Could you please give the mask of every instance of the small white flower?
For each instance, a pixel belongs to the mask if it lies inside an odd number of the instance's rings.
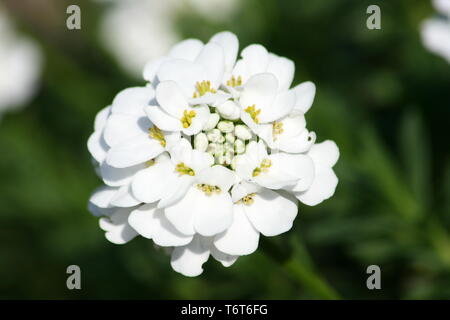
[[[433,0],[433,5],[441,16],[434,17],[428,19],[422,24],[421,28],[422,40],[425,47],[432,52],[441,56],[450,64],[450,0]]]
[[[0,4],[0,100],[0,118],[4,111],[11,109],[17,108],[25,104],[32,98],[36,91],[41,68],[42,60],[40,50],[34,42],[17,34],[12,23],[9,18],[9,14]]]
[[[100,167],[100,175],[106,185],[99,188],[91,196],[89,207],[94,215],[106,216],[101,223],[108,239],[116,243],[124,243],[138,234],[152,240],[155,244],[172,250],[171,264],[174,270],[188,276],[197,276],[203,271],[202,266],[211,255],[225,266],[231,265],[239,256],[250,254],[257,249],[260,236],[275,236],[290,230],[297,213],[297,200],[309,205],[315,205],[333,195],[337,184],[337,178],[332,169],[339,156],[338,148],[331,140],[315,144],[316,136],[306,128],[305,114],[313,103],[316,88],[312,82],[305,82],[291,89],[294,67],[292,61],[270,53],[261,45],[252,45],[244,49],[240,60],[236,61],[238,44],[236,36],[228,32],[216,34],[206,45],[193,40],[182,41],[166,56],[146,67],[145,75],[149,83],[146,87],[126,89],[117,95],[111,106],[102,110],[96,118],[95,129],[88,142],[88,148]]]

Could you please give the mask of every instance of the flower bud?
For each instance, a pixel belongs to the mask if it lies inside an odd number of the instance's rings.
[[[228,133],[233,132],[234,128],[234,126],[233,122],[229,121],[220,121],[217,125],[217,127],[220,131],[224,133]]]
[[[203,152],[207,150],[208,144],[208,139],[205,133],[198,133],[194,138],[194,147],[195,149]]]
[[[252,133],[249,128],[245,125],[236,125],[235,128],[234,132],[236,137],[242,140],[250,140],[252,137]]]
[[[216,153],[217,145],[216,143],[210,143],[207,148],[206,152],[207,152],[212,155],[214,155]]]
[[[233,144],[235,140],[235,136],[231,131],[229,134],[228,132],[225,136],[226,143],[227,142],[231,144]]]
[[[234,145],[232,143],[226,142],[223,144],[224,148],[224,152],[230,152],[230,151],[234,153]]]
[[[216,127],[216,126],[220,119],[220,116],[216,113],[211,113],[206,123],[203,128],[204,131],[208,131]]]
[[[242,140],[238,139],[234,142],[234,147],[236,154],[241,154],[245,152],[245,144]]]
[[[222,104],[217,107],[216,108],[216,109],[220,114],[223,118],[230,120],[235,120],[239,119],[240,115],[240,109],[238,105],[233,101],[232,100],[228,100]]]
[[[223,139],[221,132],[217,129],[211,129],[213,130],[209,130],[206,135],[207,135],[207,139],[211,142],[219,142],[220,137],[222,137]]]

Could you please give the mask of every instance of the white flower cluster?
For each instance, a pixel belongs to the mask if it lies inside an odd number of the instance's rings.
[[[106,233],[106,239],[117,244],[125,243],[138,235],[153,240],[156,245],[170,248],[172,269],[187,276],[196,276],[202,273],[202,265],[211,255],[225,266],[233,264],[239,256],[253,253],[257,248],[260,235],[275,236],[290,230],[297,213],[297,199],[308,205],[315,205],[332,196],[335,190],[338,180],[332,169],[339,156],[338,148],[332,140],[315,144],[316,134],[307,130],[304,115],[312,105],[316,87],[309,81],[290,89],[294,74],[294,63],[290,60],[268,52],[262,45],[254,44],[243,49],[238,60],[238,38],[229,31],[215,34],[206,45],[199,40],[189,39],[176,44],[167,55],[148,63],[144,71],[144,78],[149,82],[146,86],[126,89],[117,95],[110,106],[99,112],[95,122],[95,130],[89,139],[88,148],[98,164],[98,171],[105,184],[94,192],[90,200],[90,210],[97,215],[101,215],[100,226]]]
[[[438,12],[439,16],[427,19],[422,25],[421,30],[423,44],[430,51],[444,58],[450,64],[450,0],[432,0],[433,5]]]
[[[41,69],[42,60],[40,50],[33,41],[25,37],[23,37],[17,33],[6,9],[0,3],[0,100],[0,116],[7,110],[14,109],[27,103],[32,98],[36,91]]]

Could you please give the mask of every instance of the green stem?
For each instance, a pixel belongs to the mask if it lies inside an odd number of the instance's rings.
[[[341,298],[337,291],[321,276],[316,272],[311,259],[306,249],[302,244],[302,240],[294,237],[291,244],[293,250],[289,253],[286,252],[286,245],[281,246],[277,246],[274,241],[264,241],[263,246],[266,253],[273,261],[280,265],[288,274],[294,280],[301,286],[306,288],[315,294],[320,299],[332,300],[341,299]]]
[[[295,258],[292,258],[283,265],[290,275],[298,281],[298,283],[308,288],[318,296],[322,299],[330,300],[334,300],[341,299],[339,295],[334,288],[333,288],[321,277],[313,270],[307,267]]]

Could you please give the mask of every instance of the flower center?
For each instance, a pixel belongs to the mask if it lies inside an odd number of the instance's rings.
[[[189,110],[184,110],[183,115],[180,121],[182,122],[183,128],[188,128],[192,123],[192,119],[196,116],[196,112],[193,110],[187,111]]]
[[[211,87],[211,83],[208,79],[208,81],[205,81],[197,82],[195,86],[196,90],[195,92],[194,90],[193,98],[197,98],[207,93],[207,92],[216,93],[216,90],[212,88]]]
[[[197,184],[197,188],[202,191],[208,196],[210,196],[214,193],[218,194],[222,191],[221,190],[218,186],[214,186],[206,184]]]
[[[237,79],[233,76],[232,75],[231,79],[226,82],[227,86],[235,87],[243,85],[242,84],[242,80],[241,76],[238,76]]]
[[[273,136],[273,140],[276,140],[278,135],[282,134],[284,131],[283,127],[283,123],[282,122],[274,121],[272,127],[273,125],[272,132]]]
[[[254,203],[254,199],[252,198],[257,194],[255,193],[250,193],[239,200],[235,203],[242,203],[248,206],[253,204]]]
[[[176,165],[175,171],[180,173],[180,175],[184,175],[186,174],[192,176],[196,175],[195,174],[194,170],[191,168],[187,166],[182,162],[181,162]]]
[[[256,109],[256,106],[254,105],[250,106],[248,106],[244,111],[248,113],[255,123],[258,124],[259,122],[259,120],[258,115],[259,115],[261,111],[260,109]]]
[[[149,129],[149,136],[154,139],[160,142],[161,146],[166,147],[166,141],[164,136],[162,132],[158,127],[154,126]]]
[[[155,164],[155,160],[153,159],[151,159],[147,161],[146,160],[145,165],[146,167],[150,167],[154,165]]]
[[[252,176],[255,177],[259,175],[260,175],[261,172],[268,172],[269,168],[271,167],[272,163],[270,159],[263,159],[261,162],[260,167],[256,167],[253,171],[253,172]]]

